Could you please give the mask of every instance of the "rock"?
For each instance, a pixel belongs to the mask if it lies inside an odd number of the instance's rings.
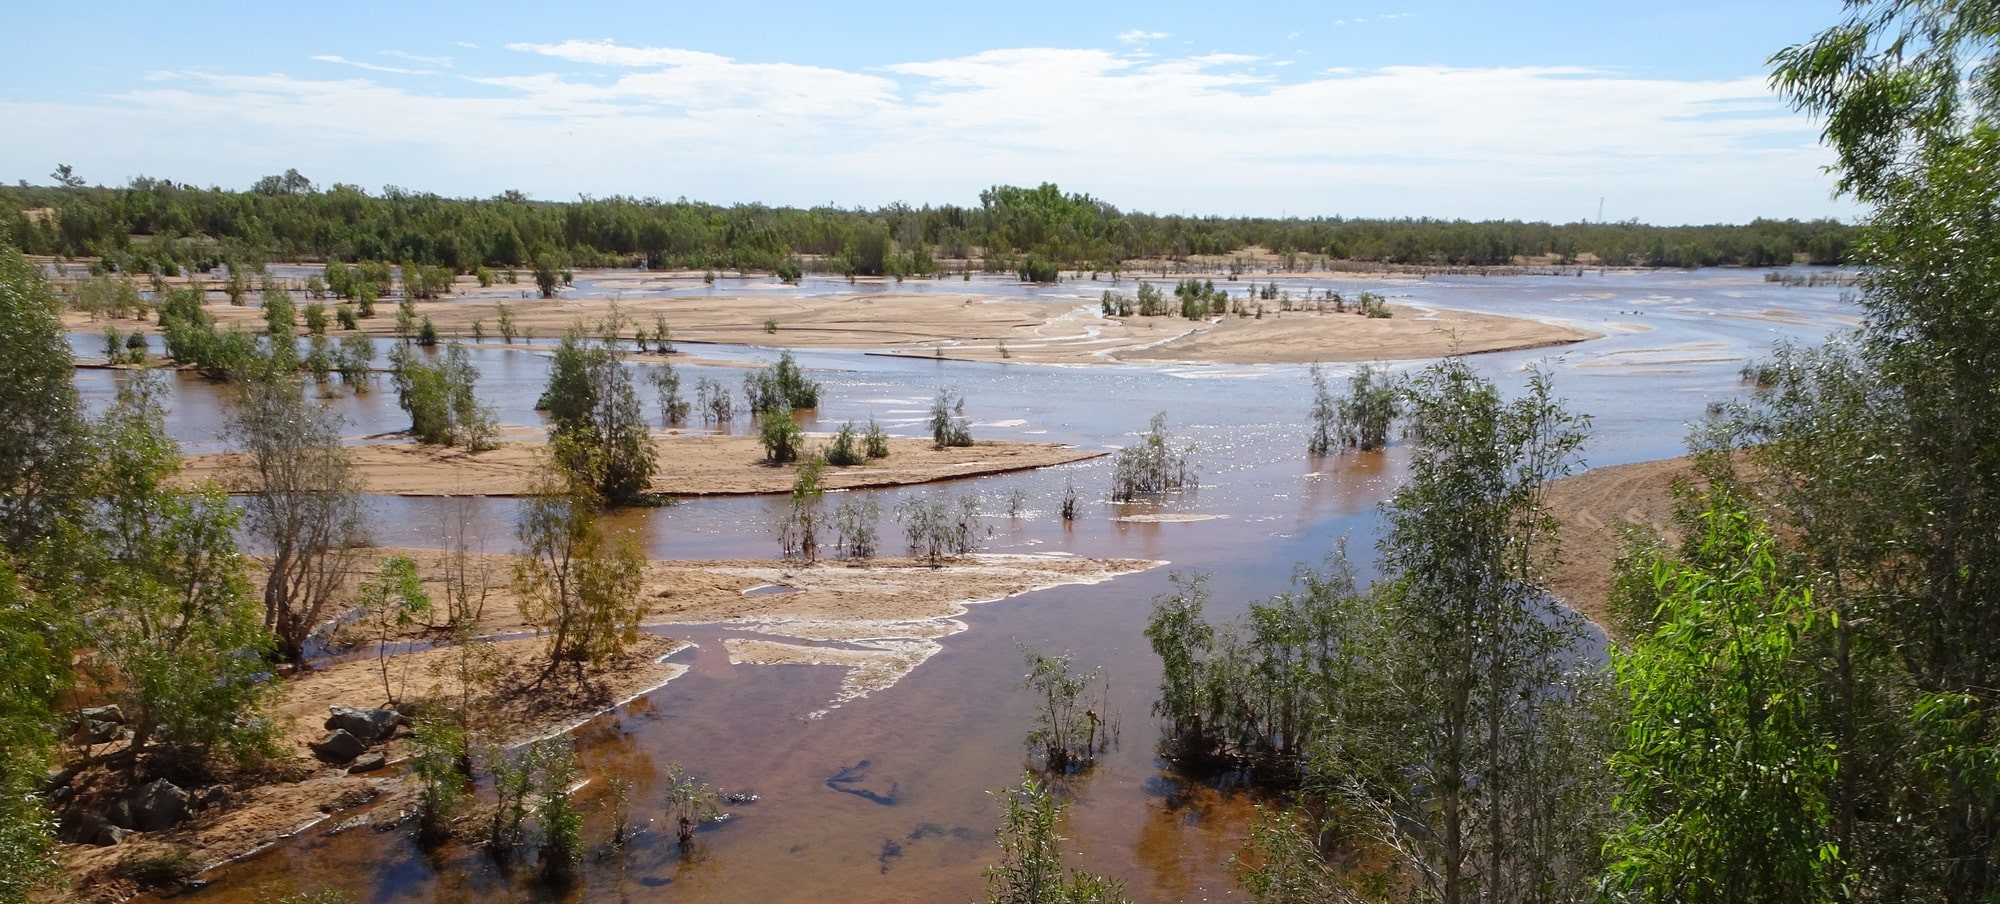
[[[139,792],[125,801],[129,807],[133,828],[140,831],[158,831],[177,825],[192,816],[187,792],[165,779],[159,779],[141,788]]]
[[[134,828],[136,824],[130,800],[120,800],[113,803],[102,816],[109,824],[128,829]]]
[[[133,831],[113,825],[106,824],[91,838],[90,843],[100,847],[117,845],[124,841]]]
[[[193,797],[193,804],[197,809],[204,810],[216,807],[226,806],[231,796],[230,788],[226,785],[220,784],[215,784],[202,789],[195,793]]]
[[[309,745],[314,754],[324,762],[337,765],[350,762],[366,750],[366,745],[358,738],[346,730],[336,729],[327,733],[320,740]]]
[[[386,766],[386,755],[380,751],[370,751],[359,756],[348,766],[348,773],[358,773],[373,772]]]
[[[337,705],[329,707],[331,715],[322,726],[329,730],[344,730],[366,744],[378,743],[391,737],[403,720],[402,715],[391,709],[363,709]]]
[[[88,812],[70,813],[64,817],[59,827],[58,837],[65,842],[87,844],[94,844],[100,833],[111,824],[100,814]]]
[[[91,719],[83,719],[78,725],[71,737],[72,743],[93,744],[106,743],[119,738],[123,732],[120,723]]]
[[[85,708],[79,711],[79,715],[82,720],[108,722],[122,725],[125,721],[121,708],[115,704]]]

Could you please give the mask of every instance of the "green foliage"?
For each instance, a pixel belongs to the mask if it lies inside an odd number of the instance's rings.
[[[781,407],[796,410],[810,410],[819,407],[821,384],[806,378],[789,351],[784,351],[773,365],[746,373],[744,379],[744,393],[752,415],[762,416],[767,412]]]
[[[1042,257],[1038,254],[1030,254],[1021,261],[1016,273],[1022,282],[1047,283],[1054,283],[1060,280],[1060,263]]]
[[[372,365],[375,353],[374,341],[366,335],[350,335],[341,338],[336,357],[336,367],[340,374],[343,382],[358,394],[368,391],[372,384]]]
[[[329,324],[325,305],[317,300],[308,304],[304,309],[304,321],[309,334],[316,336],[324,336],[327,332]],[[345,326],[343,323],[343,328],[352,328]]]
[[[561,259],[553,253],[544,252],[534,259],[534,279],[542,298],[554,298],[561,283],[561,276],[564,266]]]
[[[1814,701],[1818,675],[1805,654],[1829,625],[1817,616],[1811,594],[1781,565],[1773,533],[1728,485],[1717,481],[1707,492],[1686,560],[1655,553],[1631,566],[1652,579],[1656,624],[1613,653],[1619,685],[1631,702],[1626,744],[1611,759],[1624,788],[1616,803],[1627,824],[1608,844],[1616,887],[1636,899],[1699,902],[1840,900],[1843,869],[1832,829],[1831,795],[1839,770],[1836,744]]]
[[[875,496],[864,492],[848,492],[843,495],[833,514],[833,522],[836,539],[836,556],[859,561],[872,558],[877,554],[880,506]]]
[[[163,385],[143,375],[125,386],[93,431],[100,458],[89,490],[97,501],[85,525],[93,553],[88,558],[98,607],[91,621],[98,655],[90,667],[107,694],[121,705],[133,734],[131,749],[142,752],[157,740],[254,760],[270,751],[273,727],[259,712],[271,689],[260,677],[271,642],[234,541],[239,516],[220,487],[211,485],[188,491],[170,485],[181,464],[178,446],[166,436]]]
[[[392,705],[401,701],[401,693],[391,678],[390,645],[397,635],[419,625],[428,625],[432,611],[432,602],[418,575],[415,563],[406,556],[396,555],[382,559],[376,575],[361,584],[357,592],[356,602],[376,634],[377,666],[383,684],[385,701]],[[405,661],[403,677],[406,684],[408,665]]]
[[[965,400],[954,388],[940,387],[930,410],[929,426],[935,447],[939,449],[971,446],[973,442],[967,420],[964,415]]]
[[[594,457],[572,448],[581,439],[560,433],[551,440],[546,475],[537,492],[523,500],[516,529],[522,547],[515,564],[515,585],[524,621],[541,629],[548,637],[546,678],[568,663],[580,674],[586,666],[600,665],[620,653],[637,637],[638,620],[646,605],[638,593],[645,556],[629,534],[611,534],[600,522],[601,499],[595,489],[603,483],[601,474],[570,472],[571,463],[597,461]]]
[[[1142,495],[1182,490],[1197,483],[1198,479],[1190,461],[1194,448],[1191,444],[1182,448],[1172,446],[1172,436],[1166,429],[1164,412],[1159,412],[1151,419],[1148,432],[1136,443],[1121,448],[1115,456],[1112,500],[1120,502],[1130,502]]]
[[[1137,291],[1137,313],[1142,316],[1159,316],[1164,313],[1166,309],[1163,297],[1159,290],[1151,284],[1142,281]]]
[[[888,436],[871,416],[867,431],[864,436],[865,456],[871,460],[877,460],[887,458],[890,454]]]
[[[582,814],[571,797],[572,787],[577,783],[578,773],[573,740],[565,735],[530,745],[527,755],[532,765],[536,798],[533,809],[540,836],[540,876],[544,882],[560,885],[570,882],[582,861],[583,849],[581,838]]]
[[[1104,290],[1100,300],[1100,308],[1102,316],[1123,318],[1132,316],[1134,309],[1132,299],[1128,296],[1113,290]]]
[[[824,458],[827,464],[839,467],[846,467],[860,464],[864,459],[862,451],[858,446],[858,435],[852,421],[847,421],[838,429],[824,452]]]
[[[650,372],[650,378],[656,391],[662,426],[671,427],[684,423],[690,414],[691,405],[680,393],[681,380],[671,362],[664,361]]]
[[[662,780],[667,789],[665,814],[668,823],[674,830],[677,844],[684,857],[693,854],[694,832],[701,824],[718,818],[720,795],[714,788],[688,774],[677,760],[669,765]]]
[[[354,306],[347,304],[341,304],[336,307],[336,321],[341,329],[350,331],[359,329],[358,319]]]
[[[1002,800],[1002,823],[996,833],[1002,854],[999,862],[985,869],[988,904],[1110,904],[1128,901],[1121,880],[1074,869],[1064,872],[1062,850],[1067,839],[1058,833],[1062,807],[1051,789],[1029,777],[1017,788],[994,795]]]
[[[68,691],[68,659],[61,634],[49,630],[65,616],[60,603],[23,585],[8,555],[0,555],[0,715],[0,819],[0,902],[19,904],[57,877],[53,816],[41,795],[54,746],[52,707],[59,694]]]
[[[795,560],[810,564],[818,560],[820,527],[824,490],[821,483],[824,461],[815,455],[808,459],[797,468],[788,508],[778,527],[778,531],[783,557],[787,560]]]
[[[895,510],[896,517],[903,525],[910,554],[935,564],[945,557],[963,555],[976,551],[980,545],[978,499],[970,494],[953,499],[941,493],[924,496],[909,496],[899,502]]]
[[[495,445],[498,429],[491,407],[478,403],[475,389],[478,372],[465,348],[453,341],[434,362],[400,344],[393,345],[390,354],[399,406],[413,418],[410,430],[422,444],[458,446],[474,451],[489,449]]]
[[[1109,747],[1114,733],[1105,713],[1106,679],[1101,667],[1080,673],[1072,672],[1073,656],[1068,652],[1048,657],[1024,646],[1022,652],[1029,671],[1021,684],[1036,695],[1035,723],[1027,738],[1030,748],[1039,752],[1046,773],[1065,776],[1088,769]]]
[[[361,531],[361,508],[357,480],[341,437],[341,418],[327,407],[306,401],[300,382],[287,376],[245,383],[227,423],[226,435],[242,453],[240,482],[247,529],[269,549],[264,589],[265,623],[276,636],[278,655],[289,662],[302,661],[306,639],[326,620],[327,609],[344,580],[351,553]]]
[[[734,414],[733,398],[728,389],[716,380],[706,377],[702,377],[697,380],[695,409],[700,413],[705,424],[720,424],[726,426],[733,422]]]
[[[418,781],[416,832],[419,842],[427,846],[434,846],[446,840],[456,819],[463,813],[471,799],[471,783],[464,766],[469,760],[468,740],[462,727],[450,719],[427,717],[415,720],[412,740],[411,769]]]
[[[1390,430],[1399,414],[1401,389],[1380,370],[1365,364],[1357,368],[1350,378],[1347,393],[1337,397],[1333,395],[1319,366],[1314,364],[1310,372],[1314,390],[1314,402],[1309,414],[1312,430],[1308,442],[1309,454],[1324,455],[1347,449],[1369,451],[1385,447]]]
[[[798,460],[803,450],[806,440],[789,407],[780,407],[768,409],[759,417],[759,440],[764,449],[766,463],[779,465]]]
[[[1249,245],[1291,250],[1295,267],[1310,268],[1330,257],[1388,264],[1467,266],[1506,265],[1525,255],[1547,254],[1571,264],[1587,253],[1612,264],[1781,266],[1803,251],[1831,263],[1852,230],[1838,222],[1761,220],[1739,226],[1648,227],[1632,223],[1547,223],[1327,218],[1228,218],[1127,212],[1084,194],[1065,193],[1054,185],[991,187],[976,206],[898,204],[876,210],[805,209],[611,197],[563,203],[532,201],[518,194],[482,199],[452,199],[391,188],[373,196],[347,184],[304,193],[216,192],[143,177],[122,188],[0,186],[0,203],[8,209],[55,207],[60,228],[31,228],[19,235],[27,250],[38,254],[127,256],[134,271],[194,269],[215,246],[173,237],[194,223],[219,242],[257,246],[283,259],[332,260],[322,281],[347,300],[361,297],[351,280],[340,292],[337,271],[369,269],[374,298],[389,290],[390,258],[477,274],[479,267],[530,266],[547,253],[558,286],[567,250],[578,264],[642,264],[656,268],[769,270],[787,276],[794,260],[814,255],[836,271],[871,276],[921,276],[937,271],[936,257],[963,258],[983,248],[990,264],[1009,270],[1030,254],[1064,267],[1115,269],[1118,261],[1227,254]]]
[[[585,344],[577,328],[569,330],[554,352],[549,382],[536,407],[547,412],[552,420],[551,436],[572,459],[561,464],[572,475],[593,475],[594,491],[613,504],[634,501],[646,493],[657,466],[657,456],[630,373],[613,350]]]

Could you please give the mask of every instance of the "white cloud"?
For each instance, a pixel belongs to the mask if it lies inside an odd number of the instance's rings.
[[[381,55],[440,68],[453,68],[455,64],[455,58],[448,56],[431,56],[415,54],[393,50],[383,50]]]
[[[315,61],[350,66],[365,70],[392,74],[413,75],[424,75],[435,74],[430,71],[380,65],[346,59],[337,55],[325,54],[311,56],[310,59]]]
[[[1572,218],[1593,214],[1597,196],[1612,195],[1627,215],[1660,222],[1744,220],[1759,215],[1827,215],[1844,211],[1830,202],[1814,127],[1769,93],[1761,76],[1702,81],[1637,78],[1615,71],[1569,67],[1456,68],[1428,65],[1290,72],[1256,57],[1222,53],[1149,56],[1096,49],[1015,48],[898,63],[865,72],[783,63],[747,63],[700,51],[570,41],[508,46],[526,54],[607,69],[428,80],[421,91],[360,76],[343,79],[189,71],[163,74],[114,99],[85,106],[0,101],[0,120],[44,124],[0,146],[0,167],[26,172],[58,158],[109,182],[141,173],[234,186],[293,165],[322,183],[397,184],[449,194],[482,196],[513,187],[544,197],[614,193],[784,204],[968,201],[987,184],[1056,181],[1130,209],[1216,213]],[[187,149],[144,139],[197,116],[212,130],[213,143]]]
[[[1125,44],[1138,44],[1172,37],[1171,33],[1147,31],[1140,29],[1132,29],[1115,36],[1118,41]]]

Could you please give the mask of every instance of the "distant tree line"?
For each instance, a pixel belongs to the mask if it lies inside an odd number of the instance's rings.
[[[568,266],[611,265],[774,272],[793,280],[805,267],[854,275],[925,276],[949,269],[942,261],[976,261],[981,268],[1044,281],[1059,267],[1115,271],[1128,261],[1232,254],[1254,245],[1276,252],[1279,267],[1305,269],[1326,259],[1400,265],[1497,266],[1530,257],[1644,266],[1785,265],[1802,256],[1817,265],[1847,262],[1853,230],[1837,221],[1757,220],[1748,224],[1664,227],[1638,224],[1396,219],[1205,217],[1124,212],[1106,202],[1046,184],[1032,189],[1000,185],[981,193],[979,205],[789,208],[614,196],[562,202],[532,200],[513,190],[486,199],[457,199],[390,186],[373,193],[348,183],[322,188],[293,170],[238,192],[140,176],[117,188],[83,186],[75,174],[56,186],[0,186],[0,218],[27,254],[99,256],[128,272],[188,271],[271,260],[394,260],[474,273],[481,268],[531,268],[554,260]]]

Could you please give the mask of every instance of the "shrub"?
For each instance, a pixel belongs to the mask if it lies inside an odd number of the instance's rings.
[[[803,446],[804,434],[794,419],[789,408],[781,407],[765,411],[759,418],[759,439],[765,450],[767,462],[775,465],[797,460]]]
[[[780,406],[790,409],[804,410],[817,409],[822,385],[805,377],[789,351],[784,351],[773,365],[747,373],[744,379],[744,391],[752,414],[761,415],[767,411]]]
[[[940,388],[931,408],[930,427],[935,446],[939,448],[971,446],[973,441],[963,415],[965,401],[953,388]]]
[[[857,447],[857,435],[853,423],[850,421],[843,424],[836,433],[825,453],[825,460],[828,464],[838,467],[845,467],[858,464],[864,460],[861,452]]]
[[[1172,438],[1165,428],[1165,412],[1159,412],[1151,419],[1149,431],[1136,443],[1119,450],[1114,461],[1114,484],[1112,500],[1122,502],[1132,501],[1138,495],[1180,490],[1195,483],[1197,478],[1189,460],[1193,451],[1192,445],[1178,449],[1171,446]]]
[[[878,541],[877,527],[880,517],[880,505],[874,495],[860,492],[845,493],[832,515],[836,537],[836,554],[847,559],[867,559],[876,556]]]
[[[911,554],[934,563],[945,557],[966,554],[977,550],[980,546],[978,501],[976,496],[970,494],[953,499],[938,494],[929,496],[911,496],[897,505],[896,514],[904,529]]]
[[[889,437],[871,417],[867,431],[864,438],[865,452],[867,458],[872,460],[886,458],[890,455],[889,442]]]

